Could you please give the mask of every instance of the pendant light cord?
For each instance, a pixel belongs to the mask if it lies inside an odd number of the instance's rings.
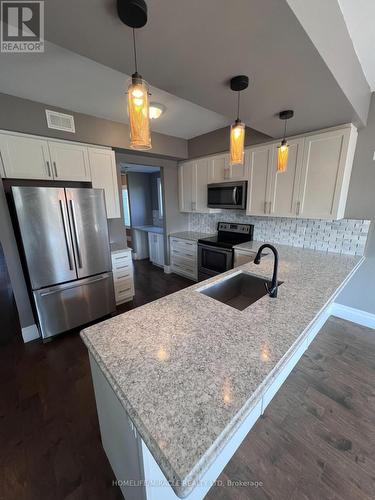
[[[285,120],[284,123],[284,141],[286,138],[286,134],[287,124],[287,120]]]
[[[240,93],[238,90],[238,96],[237,111],[237,119],[239,122],[239,118],[240,102]]]
[[[133,47],[134,55],[135,69],[136,74],[137,72],[137,58],[136,45],[135,34],[135,30],[133,27]]]

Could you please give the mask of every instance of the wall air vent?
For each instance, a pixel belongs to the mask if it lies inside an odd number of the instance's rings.
[[[46,113],[47,121],[48,128],[53,129],[59,130],[67,132],[75,133],[74,116],[66,114],[46,109]]]

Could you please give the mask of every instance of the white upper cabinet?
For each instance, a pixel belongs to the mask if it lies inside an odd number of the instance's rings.
[[[91,180],[93,188],[100,188],[104,189],[105,200],[107,213],[107,218],[121,218],[119,195],[119,191],[117,177],[117,170],[114,151],[110,150],[98,148],[94,148],[88,147],[88,156],[91,176]]]
[[[202,158],[202,159],[186,162],[180,165],[179,166],[179,197],[180,211],[185,212],[192,212],[207,213],[211,211],[207,206],[207,187],[209,176],[209,158]]]
[[[244,155],[248,155],[249,175],[247,210],[247,215],[258,215],[323,219],[339,219],[344,217],[345,208],[357,136],[357,129],[353,126],[346,126],[340,128],[289,140],[289,154],[287,170],[282,173],[277,173],[277,147],[279,143],[266,144],[249,149]]]
[[[36,179],[43,179],[47,180],[53,178],[51,161],[48,146],[48,141],[43,139],[31,138],[26,136],[22,136],[5,134],[0,134],[0,148],[1,158],[3,165],[4,175],[9,178]]]
[[[52,164],[54,177],[56,180],[79,181],[90,181],[90,171],[87,148],[82,145],[73,143],[48,141]]]
[[[208,183],[222,182],[222,181],[230,179],[229,154],[225,153],[219,155],[208,157]]]
[[[357,130],[353,126],[306,137],[305,142],[298,200],[299,210],[299,216],[306,218],[340,218],[344,217],[345,208],[351,172],[357,137]]]
[[[266,145],[254,147],[249,150],[245,151],[245,163],[247,163],[249,167],[247,206],[246,213],[250,215],[268,215],[270,210],[270,190],[272,177],[272,173],[274,153],[274,146],[266,144]]]
[[[194,187],[193,184],[194,180],[194,176],[193,172],[195,168],[195,161],[191,161],[182,164],[178,166],[179,172],[179,207],[181,212],[192,212],[194,207],[195,200],[193,196]]]
[[[300,139],[292,139],[288,141],[289,147],[288,164],[286,172],[277,172],[277,145],[274,145],[273,160],[273,164],[271,172],[271,183],[269,197],[269,203],[268,207],[270,215],[275,215],[283,217],[295,217],[298,213],[300,209],[298,197],[303,156],[304,138]]]

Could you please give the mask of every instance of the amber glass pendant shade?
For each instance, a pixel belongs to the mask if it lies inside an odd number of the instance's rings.
[[[130,148],[137,150],[147,150],[152,148],[149,120],[149,89],[147,84],[139,75],[133,76],[128,88],[128,111],[130,131]]]
[[[231,126],[230,139],[230,165],[243,165],[244,161],[244,153],[245,131],[245,124],[238,120]]]
[[[286,171],[287,167],[288,159],[289,147],[286,140],[283,140],[280,146],[278,146],[277,167],[277,171],[282,173]]]

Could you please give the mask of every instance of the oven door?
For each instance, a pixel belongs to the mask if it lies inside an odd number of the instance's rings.
[[[207,206],[211,208],[246,209],[247,181],[241,182],[231,182],[212,184],[208,184],[207,201]]]
[[[233,268],[233,250],[198,243],[198,270],[200,279],[208,278],[224,272]]]

